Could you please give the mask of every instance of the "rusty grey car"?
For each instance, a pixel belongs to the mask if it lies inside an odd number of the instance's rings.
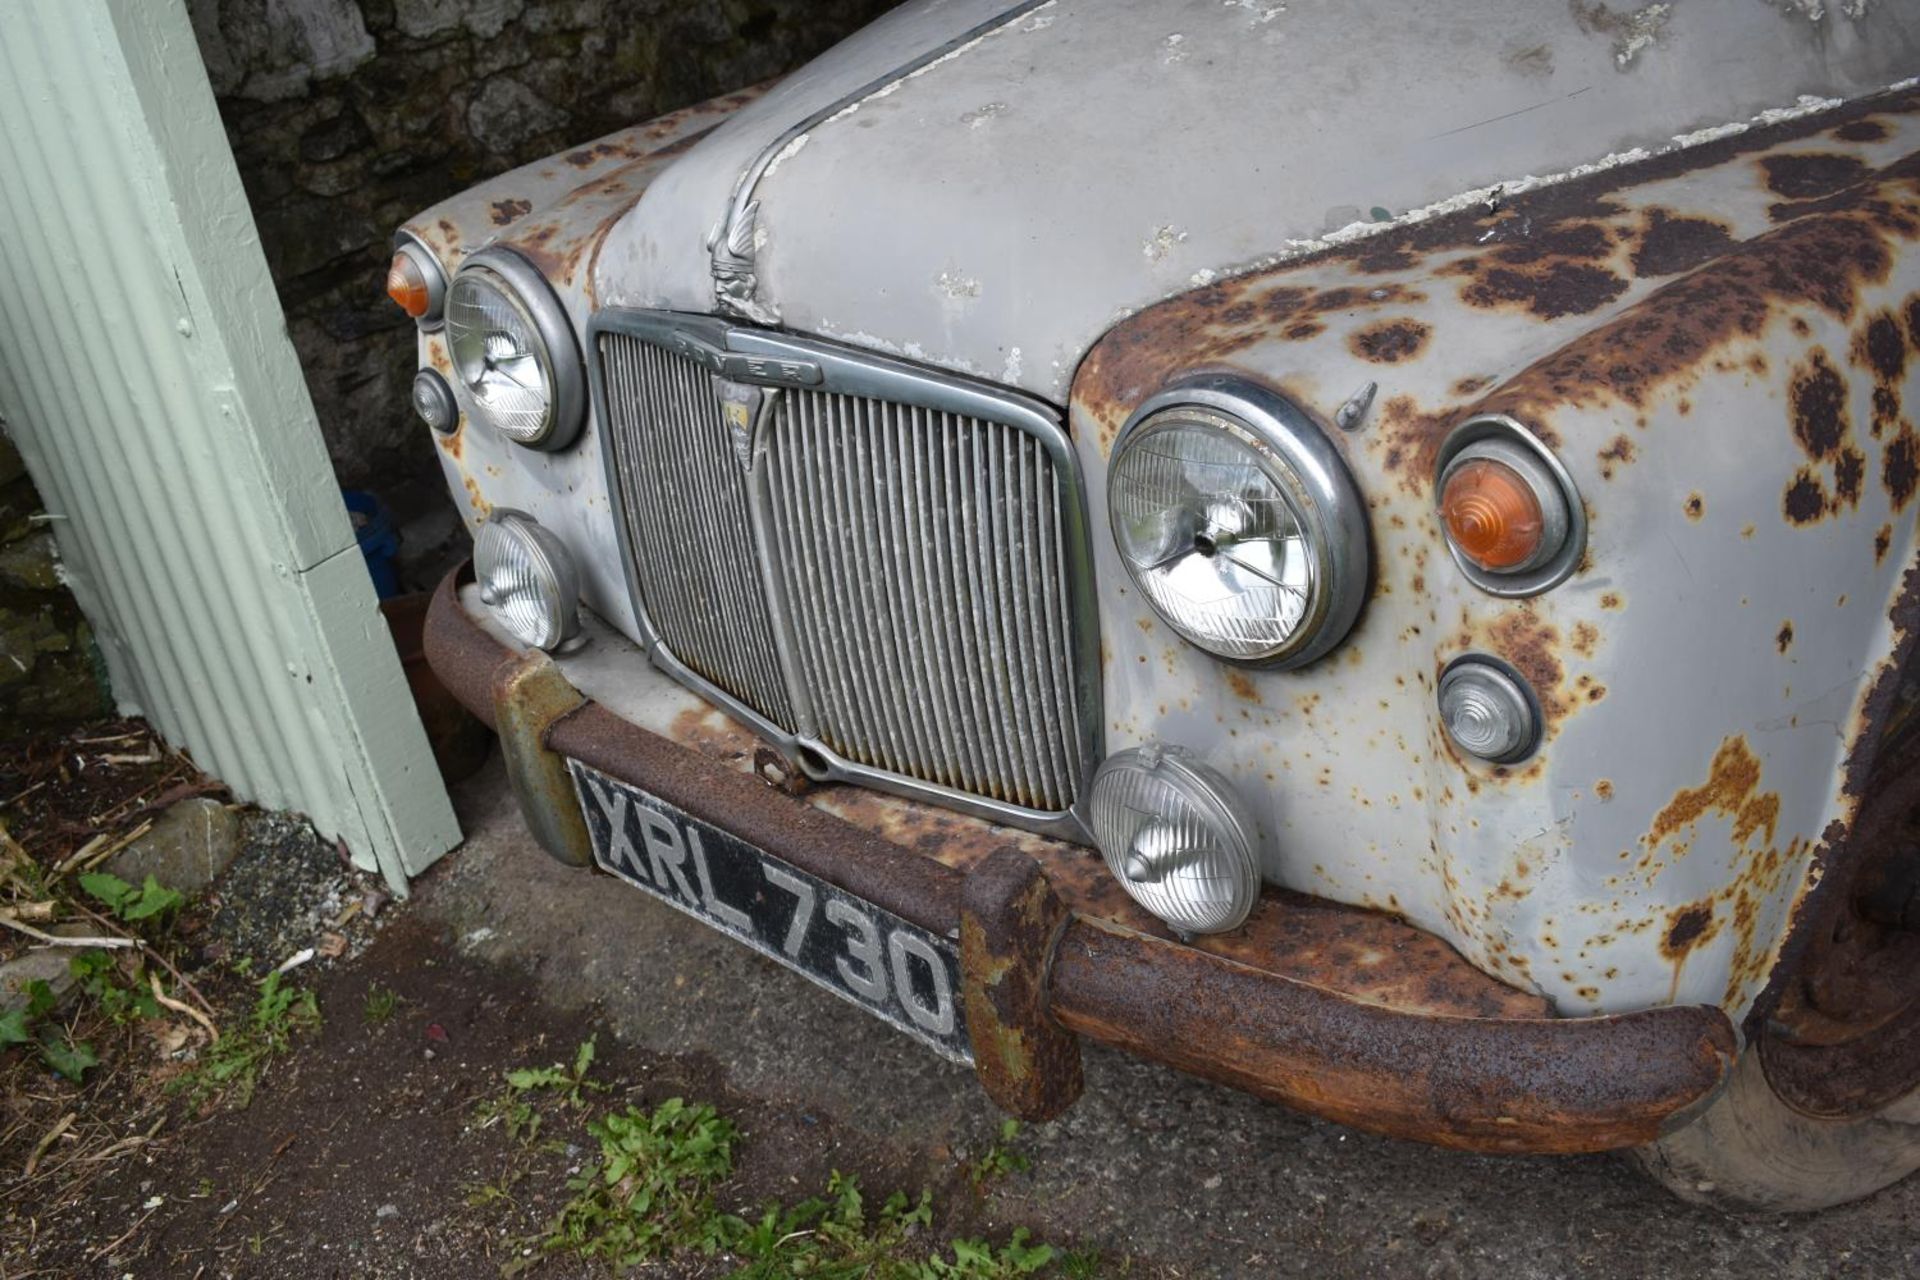
[[[489,179],[401,226],[387,287],[419,325],[415,402],[475,536],[474,558],[437,593],[427,643],[437,675],[499,734],[510,782],[541,846],[723,931],[972,1070],[996,1104],[1030,1120],[1060,1115],[1082,1090],[1081,1043],[1091,1040],[1362,1129],[1480,1152],[1623,1152],[1684,1198],[1802,1210],[1863,1196],[1920,1166],[1920,697],[1915,376],[1920,354],[1920,14],[1913,5],[1699,0],[1646,5],[1174,0],[914,0],[800,70]]]

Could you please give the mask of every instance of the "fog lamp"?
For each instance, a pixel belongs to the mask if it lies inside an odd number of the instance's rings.
[[[523,513],[496,508],[480,526],[475,537],[474,566],[480,596],[501,624],[522,644],[546,650],[564,649],[579,636],[578,600],[581,582],[574,558],[559,538]]]
[[[1448,735],[1460,749],[1476,757],[1497,764],[1514,763],[1530,755],[1538,744],[1541,731],[1541,716],[1535,700],[1518,674],[1492,659],[1476,655],[1458,658],[1442,673],[1437,694],[1442,721]]]
[[[1228,779],[1185,749],[1157,744],[1114,754],[1101,765],[1090,786],[1087,810],[1089,828],[1111,872],[1135,901],[1182,935],[1223,932],[1242,925],[1257,900],[1261,883],[1257,829]]]

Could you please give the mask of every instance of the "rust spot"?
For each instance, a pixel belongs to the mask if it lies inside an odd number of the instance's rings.
[[[1685,514],[1690,521],[1697,522],[1704,516],[1704,496],[1697,492],[1689,493],[1684,505]]]
[[[1887,443],[1882,458],[1882,481],[1896,514],[1902,512],[1912,500],[1920,477],[1920,439],[1909,424],[1902,420],[1897,433]]]
[[[492,514],[492,505],[482,493],[475,479],[470,475],[463,475],[463,484],[468,496],[469,504],[478,519],[484,520]]]
[[[1783,654],[1790,648],[1794,638],[1794,629],[1790,619],[1782,622],[1776,637],[1776,646],[1778,651]]]
[[[1648,835],[1649,846],[1656,846],[1682,829],[1693,825],[1710,812],[1721,814],[1732,821],[1734,844],[1743,845],[1763,830],[1765,843],[1772,844],[1779,812],[1779,799],[1776,793],[1758,791],[1762,766],[1742,735],[1725,738],[1713,757],[1707,781],[1700,787],[1680,790],[1655,817]]]
[[[532,209],[531,203],[524,199],[510,198],[493,201],[490,206],[492,220],[495,225],[503,227],[530,213]]]
[[[1400,395],[1389,398],[1379,411],[1379,427],[1375,438],[1383,451],[1382,466],[1386,471],[1400,474],[1402,489],[1416,496],[1426,493],[1433,479],[1439,451],[1454,418],[1449,413],[1425,413],[1411,396]]]
[[[1671,961],[1681,961],[1695,947],[1709,941],[1717,932],[1712,900],[1707,900],[1678,908],[1668,914],[1667,927],[1661,942],[1661,953]]]
[[[1460,296],[1469,305],[1482,309],[1519,308],[1545,320],[1591,313],[1618,298],[1627,289],[1627,282],[1609,270],[1588,263],[1550,260],[1529,271],[1503,266],[1481,266],[1469,259],[1461,272],[1449,267],[1449,272],[1474,276],[1472,282],[1461,289]]]
[[[1359,358],[1378,363],[1395,363],[1418,356],[1430,336],[1430,327],[1416,320],[1400,319],[1375,323],[1353,333],[1348,340],[1350,348]]]
[[[1229,669],[1226,674],[1226,683],[1234,695],[1242,700],[1258,704],[1262,701],[1258,688],[1246,673],[1238,669]]]
[[[1617,464],[1621,465],[1630,464],[1636,456],[1636,450],[1632,440],[1627,436],[1622,434],[1615,437],[1606,448],[1599,451],[1598,456],[1602,478],[1611,480],[1614,476]]]
[[[1783,497],[1783,508],[1790,523],[1801,526],[1858,504],[1865,470],[1865,457],[1852,443],[1845,381],[1821,348],[1811,350],[1807,364],[1795,370],[1788,388],[1792,430],[1796,442],[1812,461],[1828,463],[1833,471],[1831,496],[1816,468],[1804,466],[1796,471]]]
[[[1895,315],[1889,310],[1883,310],[1870,318],[1857,339],[1853,353],[1855,362],[1871,370],[1877,380],[1888,383],[1898,382],[1904,375],[1908,357],[1906,338]]]
[[[1464,398],[1472,396],[1491,384],[1494,379],[1490,376],[1481,375],[1462,378],[1455,382],[1451,389],[1453,396]]]
[[[1825,514],[1828,506],[1828,498],[1818,475],[1809,468],[1802,467],[1787,488],[1783,502],[1783,511],[1788,521],[1798,527],[1819,521]]]
[[[1572,646],[1575,652],[1584,657],[1591,657],[1597,648],[1600,637],[1599,629],[1591,623],[1582,621],[1574,625],[1572,637]]]
[[[1790,200],[1804,200],[1826,196],[1863,182],[1871,174],[1868,168],[1858,157],[1837,153],[1815,152],[1763,156],[1760,161],[1768,189]]]
[[[1816,460],[1829,459],[1837,452],[1849,432],[1845,383],[1822,349],[1816,348],[1810,353],[1809,364],[1796,371],[1789,388],[1794,435],[1808,456]]]
[[[1622,596],[1615,592],[1605,592],[1600,598],[1600,607],[1605,610],[1620,610],[1623,606]]]
[[[1891,524],[1883,524],[1877,532],[1874,540],[1875,556],[1876,565],[1880,564],[1884,559],[1890,547],[1892,532]]]
[[[1803,218],[1739,244],[1720,257],[1671,282],[1519,374],[1491,398],[1491,405],[1527,420],[1544,418],[1561,405],[1596,406],[1612,400],[1643,408],[1664,385],[1689,379],[1720,349],[1737,340],[1759,340],[1776,313],[1805,305],[1845,321],[1856,307],[1860,287],[1885,280],[1893,259],[1884,236],[1885,210],[1864,207]]]
[[[1643,279],[1680,274],[1726,252],[1735,243],[1726,225],[1706,218],[1676,215],[1665,209],[1655,208],[1648,211],[1631,259],[1635,275]]]
[[[1853,142],[1872,142],[1882,140],[1888,136],[1888,130],[1884,123],[1876,119],[1869,117],[1848,122],[1834,129],[1831,135],[1838,140]]]
[[[1614,794],[1614,784],[1608,779],[1603,778],[1594,783],[1594,790],[1596,797],[1603,801],[1610,801]]]

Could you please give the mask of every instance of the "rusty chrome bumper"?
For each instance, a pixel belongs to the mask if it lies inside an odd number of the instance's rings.
[[[1080,1038],[1091,1039],[1358,1129],[1480,1152],[1579,1153],[1640,1145],[1683,1123],[1719,1092],[1740,1047],[1724,1013],[1706,1006],[1660,1008],[1616,1016],[1557,1019],[1538,1000],[1488,980],[1433,937],[1387,916],[1272,892],[1241,936],[1181,946],[1127,908],[1085,852],[1063,844],[1048,858],[1005,842],[952,866],[936,848],[907,847],[634,723],[575,691],[545,654],[521,655],[497,640],[460,602],[465,566],[440,585],[428,616],[425,650],[438,677],[460,701],[502,734],[511,779],[538,840],[562,860],[586,864],[585,831],[563,761],[573,758],[644,789],[922,927],[960,939],[965,1004],[981,1084],[1001,1107],[1030,1120],[1052,1118],[1081,1092]]]

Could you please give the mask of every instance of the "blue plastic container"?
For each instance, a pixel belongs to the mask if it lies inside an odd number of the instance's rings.
[[[374,494],[360,490],[341,490],[362,553],[378,597],[384,600],[401,594],[395,562],[400,540],[389,512]]]

